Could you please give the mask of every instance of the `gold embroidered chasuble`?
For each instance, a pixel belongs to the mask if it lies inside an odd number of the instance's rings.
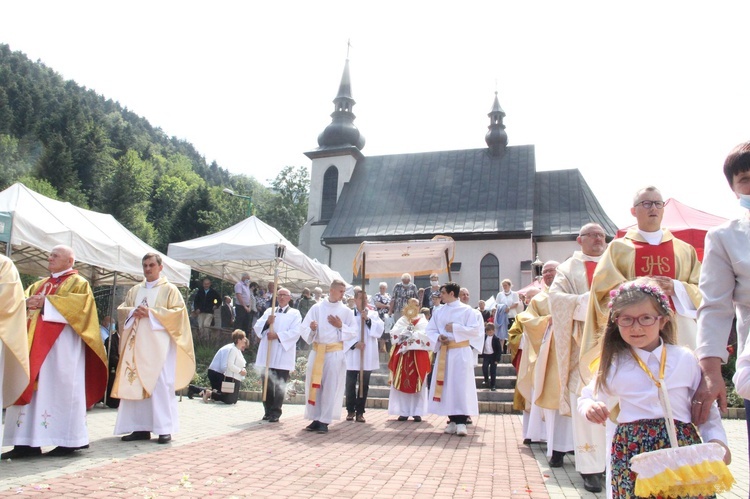
[[[600,350],[599,339],[607,323],[609,312],[610,291],[625,282],[647,275],[648,262],[642,262],[636,267],[636,248],[634,242],[648,243],[636,229],[630,229],[623,238],[614,239],[605,251],[598,264],[592,281],[590,297],[581,346],[579,370],[583,383],[588,383],[592,379],[591,364],[598,359]],[[682,283],[696,310],[702,301],[698,287],[701,265],[694,248],[689,244],[674,237],[668,229],[663,229],[662,244],[668,241],[672,241],[674,252],[674,279]]]
[[[152,288],[147,288],[144,281],[130,289],[124,303],[118,307],[118,321],[121,333],[120,346],[120,357],[111,396],[128,400],[141,400],[150,397],[165,362],[170,341],[174,341],[177,348],[175,382],[175,389],[179,390],[187,386],[194,376],[196,367],[192,336],[187,310],[182,296],[177,287],[170,283],[165,277],[161,277]],[[158,323],[154,328],[150,318],[127,320],[132,311],[145,301],[151,314]]]
[[[2,405],[12,405],[23,392],[29,383],[29,351],[28,336],[26,332],[26,315],[24,291],[16,268],[12,261],[4,255],[0,255],[0,340],[5,351],[0,379],[2,379]]]
[[[583,332],[583,321],[573,319],[579,303],[579,297],[589,291],[586,265],[580,251],[576,251],[573,256],[558,266],[555,279],[550,288],[549,299],[550,307],[554,325],[554,334],[561,391],[560,392],[559,411],[561,415],[570,416],[571,412],[570,401],[570,391],[580,392],[580,377],[578,370],[580,348]]]
[[[101,336],[95,301],[88,281],[77,273],[65,277],[52,294],[46,293],[45,297],[49,302],[64,318],[73,331],[82,339],[86,347],[85,352],[86,406],[90,407],[102,398],[106,389],[107,379],[107,360],[106,351]],[[33,344],[38,322],[44,320],[40,309],[28,312],[28,342],[30,349]],[[38,280],[26,289],[26,297],[38,294],[43,286],[50,286],[51,278]],[[31,370],[35,368],[30,365]]]
[[[546,289],[534,297],[526,311],[516,317],[516,321],[520,321],[527,339],[526,348],[522,355],[526,358],[528,348],[527,366],[525,370],[523,379],[521,379],[521,369],[519,369],[519,390],[528,403],[532,386],[534,391],[534,399],[530,402],[544,408],[554,410],[559,408],[560,390],[555,339],[551,331],[551,315],[549,307],[548,290]]]

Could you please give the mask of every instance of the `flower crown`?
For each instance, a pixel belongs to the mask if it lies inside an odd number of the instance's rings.
[[[610,300],[608,306],[611,309],[618,298],[623,292],[638,291],[653,296],[664,311],[667,312],[670,310],[669,301],[668,297],[664,293],[658,286],[644,282],[633,281],[625,283],[615,290],[610,291]]]

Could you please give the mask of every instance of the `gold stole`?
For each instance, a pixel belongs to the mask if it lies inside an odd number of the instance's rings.
[[[457,348],[469,347],[470,345],[469,339],[460,342],[450,341],[441,345],[436,376],[436,384],[433,396],[433,401],[437,402],[441,401],[444,382],[446,362],[448,351],[449,350]]]
[[[311,381],[309,393],[308,404],[315,406],[316,402],[317,392],[321,385],[326,353],[343,350],[343,342],[341,342],[326,344],[314,342],[312,347],[315,352],[315,359],[311,376]]]

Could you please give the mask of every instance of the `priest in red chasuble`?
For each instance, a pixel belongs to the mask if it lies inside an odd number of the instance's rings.
[[[659,189],[650,186],[637,191],[630,213],[637,218],[638,229],[630,229],[623,238],[613,240],[604,253],[596,268],[591,286],[591,296],[587,313],[581,350],[581,376],[586,384],[591,378],[590,364],[598,355],[598,339],[606,324],[610,291],[625,282],[633,280],[637,277],[648,276],[656,280],[659,286],[669,297],[677,322],[677,339],[679,344],[694,349],[696,334],[696,313],[701,300],[698,288],[701,266],[694,248],[689,244],[674,237],[669,230],[661,227],[665,204]]]
[[[73,269],[75,258],[72,248],[65,246],[55,246],[48,257],[48,268],[51,276],[32,284],[26,291],[26,307],[28,311],[28,330],[30,382],[15,404],[6,410],[3,445],[14,445],[13,449],[3,454],[2,459],[27,457],[40,455],[42,446],[56,446],[48,455],[58,456],[67,455],[88,446],[89,440],[86,422],[86,410],[102,398],[107,384],[107,359],[99,328],[97,312],[92,292],[88,282]]]
[[[427,396],[428,388],[425,381],[430,370],[431,360],[431,353],[434,347],[425,333],[428,321],[423,314],[419,313],[419,301],[415,298],[410,298],[404,308],[402,315],[390,331],[393,345],[388,366],[391,375],[388,412],[392,415],[397,415],[399,421],[405,421],[411,416],[415,422],[420,422],[422,417],[427,411]]]

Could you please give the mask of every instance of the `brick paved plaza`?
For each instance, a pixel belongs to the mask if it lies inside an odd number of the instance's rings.
[[[303,405],[286,405],[280,424],[261,422],[262,406],[257,402],[239,402],[235,407],[184,398],[179,404],[181,431],[169,445],[158,445],[156,441],[125,443],[112,435],[116,411],[97,407],[89,412],[91,447],[76,457],[26,459],[0,462],[0,496],[95,497],[290,497],[370,498],[529,497],[536,498],[605,497],[585,492],[580,477],[575,473],[572,455],[566,458],[565,468],[551,470],[546,463],[543,445],[521,445],[521,421],[518,415],[485,414],[475,417],[467,438],[443,435],[445,417],[429,416],[422,423],[398,422],[384,410],[371,409],[366,412],[367,423],[336,422],[326,436],[304,432]],[[732,468],[738,484],[726,497],[748,497],[747,438],[743,421],[725,421],[735,458]]]

